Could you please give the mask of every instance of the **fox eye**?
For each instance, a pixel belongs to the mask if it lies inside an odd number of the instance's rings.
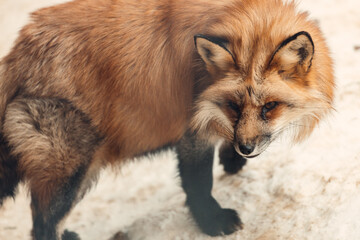
[[[264,105],[263,109],[266,111],[270,111],[276,108],[278,104],[278,102],[274,101],[270,102],[269,102]]]
[[[264,120],[266,120],[267,119],[266,114],[267,113],[274,109],[278,106],[279,103],[275,101],[271,101],[273,102],[269,102],[264,105],[262,109],[261,115]]]

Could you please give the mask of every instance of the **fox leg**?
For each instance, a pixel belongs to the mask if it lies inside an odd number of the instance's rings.
[[[49,181],[39,192],[39,186],[35,183],[29,182],[31,195],[31,206],[33,218],[33,227],[32,234],[34,240],[80,240],[80,237],[74,232],[63,229],[64,223],[70,211],[83,197],[88,189],[97,178],[100,167],[98,161],[94,161],[88,164],[84,164],[73,170],[73,174],[68,177],[58,177],[49,180]],[[63,172],[63,176],[67,176],[67,174]],[[49,190],[50,187],[53,190]]]
[[[213,182],[212,170],[213,166],[214,147],[198,139],[193,135],[187,133],[180,141],[177,147],[178,158],[179,160],[179,170],[182,182],[182,186],[187,196],[187,204],[198,225],[204,233],[213,236],[232,233],[241,227],[241,222],[235,210],[222,208],[214,198],[211,193]]]
[[[67,101],[58,99],[16,99],[7,107],[3,129],[4,136],[7,140],[11,149],[11,155],[18,157],[18,168],[27,184],[31,194],[31,205],[33,221],[32,235],[34,240],[75,240],[80,238],[75,234],[61,229],[65,219],[71,209],[82,197],[96,174],[100,170],[93,155],[100,144],[101,139],[91,125],[89,119],[81,112],[76,109]]]
[[[80,239],[76,233],[67,231],[63,232],[62,225],[68,214],[75,204],[78,193],[79,187],[84,176],[85,171],[85,167],[80,167],[73,176],[67,179],[61,179],[64,183],[62,186],[53,188],[54,182],[59,181],[59,179],[55,179],[50,183],[44,184],[44,188],[52,188],[52,191],[47,190],[46,192],[48,199],[43,198],[44,193],[36,189],[31,188],[32,183],[29,183],[31,195],[31,204],[33,223],[32,235],[34,240],[43,240],[47,239],[52,240],[78,240]],[[53,179],[49,179],[50,182]]]
[[[238,154],[232,144],[228,142],[224,142],[221,146],[219,152],[220,163],[223,165],[225,171],[230,174],[235,174],[240,170],[241,170],[246,163],[247,159]]]

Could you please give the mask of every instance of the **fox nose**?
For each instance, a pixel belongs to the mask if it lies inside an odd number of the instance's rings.
[[[244,155],[248,155],[254,151],[255,147],[254,145],[250,145],[244,144],[246,145],[240,144],[239,147],[240,152],[244,154]]]

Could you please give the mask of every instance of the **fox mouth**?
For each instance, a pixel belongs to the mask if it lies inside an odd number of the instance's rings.
[[[254,158],[260,155],[262,153],[257,153],[259,154],[251,155],[242,155],[243,157],[248,158]]]

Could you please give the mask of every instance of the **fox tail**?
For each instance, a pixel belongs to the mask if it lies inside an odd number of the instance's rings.
[[[16,158],[10,155],[10,148],[7,143],[2,133],[2,129],[5,112],[6,107],[9,102],[16,94],[18,87],[17,81],[9,81],[6,76],[3,62],[0,61],[0,207],[3,201],[6,197],[15,197],[15,191],[20,179],[17,169],[18,162]]]
[[[8,197],[12,197],[13,198],[15,197],[16,189],[17,186],[20,181],[20,177],[17,170],[18,161],[12,156],[10,154],[10,149],[8,146],[1,133],[0,134],[0,207],[2,204],[4,199]]]

